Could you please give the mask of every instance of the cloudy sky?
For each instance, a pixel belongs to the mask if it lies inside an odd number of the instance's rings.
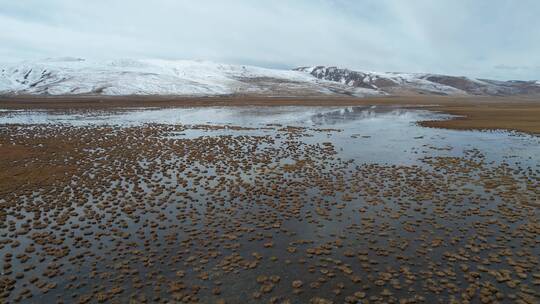
[[[73,56],[100,59],[132,58],[197,59],[281,68],[309,65],[334,65],[362,70],[420,72],[431,72],[505,79],[540,79],[540,1],[534,0],[293,0],[286,1],[225,0],[162,0],[158,1],[120,0],[0,0],[0,62],[64,56]]]

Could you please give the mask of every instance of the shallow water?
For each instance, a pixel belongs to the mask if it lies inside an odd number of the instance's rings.
[[[418,127],[417,120],[449,118],[433,112],[393,107],[228,107],[216,108],[125,110],[112,113],[56,113],[45,111],[0,112],[0,147],[29,149],[33,155],[22,159],[16,174],[27,174],[29,183],[11,184],[0,178],[3,225],[0,230],[4,279],[0,291],[9,301],[48,302],[59,300],[65,302],[134,301],[160,302],[291,302],[295,303],[362,302],[407,302],[446,303],[454,299],[461,301],[534,301],[539,299],[540,211],[540,138],[512,132],[458,131]],[[48,165],[44,180],[29,173]],[[68,173],[53,176],[55,169]]]
[[[540,138],[526,134],[503,131],[459,131],[418,127],[415,122],[423,120],[449,119],[451,116],[422,110],[388,106],[346,107],[218,107],[121,110],[114,113],[105,111],[85,113],[56,113],[48,111],[17,111],[0,114],[0,124],[55,124],[79,126],[110,125],[128,127],[149,124],[216,125],[229,125],[250,128],[259,128],[274,124],[315,129],[333,129],[324,134],[314,131],[312,143],[328,138],[338,149],[341,156],[361,161],[389,163],[414,163],[415,159],[428,155],[461,156],[464,149],[480,148],[490,160],[509,161],[513,158],[531,165],[538,165],[537,159],[532,157],[540,155]],[[188,130],[179,134],[178,138],[193,138],[199,136],[244,135],[262,135],[272,133],[274,130],[234,130]],[[304,139],[309,142],[309,138]]]
[[[165,124],[214,124],[218,125],[229,124],[240,126],[255,126],[273,123],[304,125],[311,125],[334,124],[354,120],[363,120],[390,117],[398,117],[402,120],[417,120],[423,117],[445,117],[428,111],[408,110],[399,107],[385,106],[353,107],[306,107],[298,106],[276,107],[265,107],[247,106],[245,107],[206,107],[184,108],[163,108],[119,109],[112,112],[104,110],[94,111],[76,111],[26,110],[10,110],[4,109],[0,119],[0,124],[58,124],[81,125],[117,125],[130,126],[150,123]]]

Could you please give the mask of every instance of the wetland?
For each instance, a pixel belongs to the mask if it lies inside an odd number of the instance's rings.
[[[0,302],[43,303],[494,303],[538,303],[540,299],[540,137],[518,131],[498,130],[455,130],[423,127],[425,120],[434,125],[451,124],[455,116],[431,109],[427,102],[423,107],[385,104],[266,106],[142,107],[51,109],[5,107],[0,113]]]

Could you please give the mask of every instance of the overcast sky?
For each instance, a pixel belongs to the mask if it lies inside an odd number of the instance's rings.
[[[284,68],[308,65],[334,65],[362,70],[420,72],[431,72],[505,79],[540,79],[540,0],[295,0],[286,1],[226,0],[204,1],[158,0],[0,0],[0,61],[13,61],[48,57],[71,56],[100,59],[134,58],[196,59]]]

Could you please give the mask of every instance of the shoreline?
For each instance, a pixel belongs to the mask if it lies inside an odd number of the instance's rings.
[[[506,130],[522,132],[537,136],[540,135],[540,98],[521,97],[464,97],[430,96],[394,96],[359,98],[347,97],[271,97],[249,96],[195,97],[150,96],[15,96],[1,96],[0,101],[0,109],[21,110],[39,109],[50,110],[112,110],[122,108],[138,108],[155,107],[159,108],[178,107],[247,106],[360,106],[375,105],[415,107],[458,116],[450,120],[434,121],[419,121],[420,126],[460,130]]]

